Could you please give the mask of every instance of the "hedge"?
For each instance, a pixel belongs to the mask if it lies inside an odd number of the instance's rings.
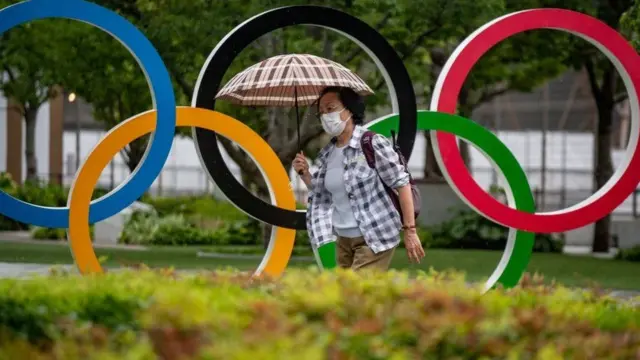
[[[617,255],[616,256],[617,259],[635,262],[640,262],[640,245],[636,245],[636,246],[626,249],[620,249]]]
[[[431,248],[444,248],[490,250],[503,250],[506,246],[508,229],[488,219],[472,210],[464,210],[462,211],[457,211],[454,217],[437,225],[425,228],[421,234],[424,239],[422,239],[423,244]],[[561,253],[564,246],[564,240],[560,237],[555,236],[551,234],[535,234],[534,252],[547,252]]]
[[[27,181],[23,184],[17,184],[8,173],[0,172],[0,189],[9,195],[18,199],[29,203],[43,206],[60,207],[65,207],[67,204],[69,189],[52,183],[47,183],[40,181]],[[0,214],[0,231],[22,231],[30,229],[30,225],[16,221]],[[92,199],[96,199],[108,193],[107,189],[96,188],[93,193]],[[51,234],[56,235],[60,233],[60,230],[51,230]]]
[[[232,222],[245,220],[248,217],[229,202],[217,200],[211,196],[189,196],[167,197],[156,197],[144,196],[141,201],[152,205],[160,216],[174,215],[178,214],[194,218],[205,218],[218,220],[224,222]]]
[[[169,270],[128,270],[87,277],[62,274],[26,280],[6,279],[0,281],[0,358],[15,359],[249,359],[495,359],[636,359],[640,348],[640,312],[630,304],[619,302],[594,292],[539,285],[530,281],[515,289],[497,289],[482,296],[478,288],[466,284],[456,274],[433,274],[410,278],[402,272],[359,274],[347,271],[292,270],[276,281],[232,271],[223,271],[195,274],[177,274]]]
[[[31,233],[33,239],[38,240],[58,240],[67,241],[67,228],[53,228],[37,227],[37,226],[32,228]],[[94,227],[93,223],[90,227],[90,237],[93,242],[94,236]]]
[[[260,244],[260,223],[252,219],[224,223],[216,230],[203,229],[196,225],[193,220],[182,214],[172,214],[162,215],[146,212],[134,212],[125,225],[118,241],[124,244],[149,245],[157,245],[161,246],[172,245],[192,246],[213,245],[253,245]]]

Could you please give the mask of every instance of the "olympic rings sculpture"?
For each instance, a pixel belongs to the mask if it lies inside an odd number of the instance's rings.
[[[640,123],[637,89],[640,85],[640,58],[633,47],[616,31],[597,19],[577,12],[559,9],[534,9],[507,14],[480,27],[462,42],[447,61],[437,81],[429,111],[417,110],[412,83],[407,71],[394,49],[376,30],[357,18],[332,8],[313,6],[288,6],[264,12],[240,24],[221,40],[209,56],[198,78],[191,107],[176,107],[175,97],[167,69],[153,45],[135,26],[110,10],[83,0],[28,0],[0,10],[0,33],[29,21],[46,18],[65,18],[83,21],[107,31],[126,46],[138,61],[146,76],[154,99],[154,109],[130,118],[112,129],[92,151],[73,181],[67,208],[44,207],[22,202],[0,191],[0,214],[22,222],[45,227],[67,228],[71,252],[81,274],[103,272],[91,243],[88,225],[115,215],[142,195],[159,174],[169,154],[176,126],[191,126],[201,162],[211,178],[233,204],[248,215],[274,225],[268,250],[256,272],[276,276],[285,270],[293,248],[296,230],[305,230],[304,212],[296,210],[287,172],[272,149],[261,137],[240,121],[215,111],[215,97],[224,75],[237,53],[263,34],[288,26],[303,24],[326,27],[350,38],[368,53],[382,72],[391,94],[393,113],[366,124],[371,129],[387,136],[396,129],[401,150],[407,159],[411,156],[417,130],[430,130],[437,160],[447,181],[466,204],[483,216],[509,228],[507,245],[501,260],[485,285],[485,291],[499,283],[507,287],[516,285],[528,265],[534,243],[534,232],[560,232],[582,227],[603,217],[624,201],[635,189],[640,180],[640,158],[638,147]],[[471,68],[483,54],[500,41],[524,31],[544,28],[561,30],[581,37],[599,48],[613,63],[624,81],[631,105],[631,128],[629,146],[622,165],[604,187],[583,202],[561,211],[535,214],[534,201],[525,173],[509,149],[492,133],[470,120],[454,115],[460,89]],[[91,196],[100,174],[116,153],[134,139],[151,132],[153,136],[142,162],[126,182],[102,198],[91,202]],[[268,184],[272,205],[258,199],[236,180],[226,165],[219,150],[216,133],[240,145],[256,162]],[[500,203],[479,186],[465,167],[455,137],[460,137],[476,146],[493,162],[507,183],[507,205]],[[330,244],[314,250],[319,267],[330,268],[335,266],[335,249]]]

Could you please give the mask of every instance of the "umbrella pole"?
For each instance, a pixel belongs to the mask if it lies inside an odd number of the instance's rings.
[[[298,105],[297,88],[294,84],[294,101],[296,113],[297,129],[297,136],[298,150],[301,151],[300,136],[300,122]],[[302,170],[301,169],[298,173],[300,175],[304,174]]]
[[[300,136],[300,123],[299,112],[298,103],[297,88],[294,84],[294,100],[296,112],[297,130],[298,149],[301,151]]]

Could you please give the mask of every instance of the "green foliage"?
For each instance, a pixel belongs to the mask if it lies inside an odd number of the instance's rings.
[[[16,188],[18,186],[17,185],[9,173],[1,172],[0,173],[0,188],[4,191],[12,190]]]
[[[256,245],[260,243],[261,235],[260,223],[256,220],[244,218],[246,220],[225,222],[215,230],[201,229],[183,213],[173,213],[169,212],[163,215],[145,212],[134,212],[126,224],[120,237],[119,242],[126,244],[145,245],[173,245],[190,246],[195,245],[199,246],[206,245]]]
[[[54,228],[34,227],[31,232],[33,239],[40,240],[67,240],[67,229],[61,228]],[[93,241],[94,235],[94,227],[93,223],[90,227],[90,237]]]
[[[156,215],[136,213],[127,223],[120,241],[124,243],[154,245],[260,245],[262,237],[262,226],[260,222],[247,216],[233,205],[225,201],[221,201],[209,196],[161,197],[155,197],[145,196],[139,200],[153,206],[157,213]],[[296,245],[309,245],[307,233],[299,230],[296,234]],[[181,240],[168,241],[169,234],[180,237]],[[162,238],[156,233],[159,227],[163,229]]]
[[[61,240],[66,239],[66,229],[54,228],[35,227],[32,231],[32,238],[39,240]]]
[[[635,262],[640,262],[640,245],[639,245],[626,249],[620,249],[617,255],[616,256],[617,259]]]
[[[635,0],[626,13],[622,16],[621,21],[621,29],[624,35],[629,39],[636,49],[640,49],[640,1]]]
[[[254,1],[247,2],[225,1],[138,0],[131,2],[100,0],[98,4],[117,10],[142,30],[158,50],[171,74],[179,103],[186,105],[193,96],[194,85],[207,56],[217,42],[241,22],[267,10],[287,5],[302,4],[327,5],[355,16],[372,26],[388,40],[402,59],[414,83],[420,105],[427,105],[440,64],[432,58],[435,50],[442,50],[446,55],[475,29],[506,12],[551,5],[544,1],[460,0],[455,2],[438,0],[413,1],[371,0],[339,2],[286,0]],[[81,24],[70,30],[66,43],[71,44],[67,62],[79,66],[64,84],[67,88],[73,89],[94,106],[97,119],[105,122],[108,127],[150,107],[151,103],[143,74],[122,46],[98,30]],[[350,40],[331,30],[310,26],[291,26],[265,35],[244,49],[239,49],[238,55],[224,76],[223,84],[240,71],[268,57],[284,53],[311,53],[338,61],[359,74],[376,92],[365,100],[371,115],[389,111],[389,92],[382,75],[369,55]],[[474,107],[507,89],[529,90],[563,70],[561,62],[556,61],[558,52],[564,49],[564,43],[542,32],[520,35],[499,45],[476,65],[465,87],[470,93],[464,111]],[[294,112],[288,109],[274,114],[273,109],[241,107],[222,101],[216,104],[217,109],[245,122],[270,143],[284,164],[288,167],[297,150]],[[255,165],[242,150],[226,141],[222,141],[225,149],[240,167],[247,185],[264,196],[266,187]],[[301,131],[305,153],[312,156],[322,144],[320,126],[309,117],[305,117]],[[125,149],[128,159],[140,158],[147,137]],[[181,134],[188,135],[190,129],[182,129]]]
[[[251,218],[245,220],[229,223],[215,231],[216,245],[256,245],[261,243],[262,236],[261,238],[262,231],[260,222]]]
[[[240,221],[246,219],[247,216],[230,203],[225,201],[221,201],[209,196],[195,196],[173,197],[153,197],[145,196],[140,200],[153,206],[160,216],[165,216],[171,214],[180,214],[188,217],[205,218],[227,222],[228,221]]]
[[[203,359],[322,359],[326,358],[363,359],[535,359],[597,358],[618,359],[634,358],[640,345],[640,314],[635,307],[589,291],[574,291],[561,287],[548,287],[526,279],[520,287],[509,290],[495,290],[483,295],[478,286],[469,286],[456,274],[430,274],[411,279],[404,273],[393,272],[363,275],[347,271],[290,270],[277,281],[231,271],[185,275],[164,269],[156,272],[127,270],[90,278],[63,274],[26,280],[1,279],[0,284],[0,357],[14,359],[42,359],[64,354],[64,359],[75,360],[90,357],[105,359]]]
[[[215,239],[209,232],[196,228],[193,224],[189,222],[185,216],[180,214],[171,214],[164,216],[158,216],[157,214],[145,212],[134,212],[127,222],[119,239],[120,243],[136,245],[206,245],[215,244]]]
[[[66,194],[68,193],[60,186],[52,184],[46,184],[35,181],[27,181],[23,184],[19,185],[12,181],[7,175],[3,175],[3,179],[0,181],[1,185],[0,189],[9,195],[18,199],[26,202],[43,206],[66,206],[67,199]],[[15,221],[0,214],[0,231],[21,231],[29,229],[29,225]]]
[[[2,172],[0,172],[0,190],[1,190],[11,196],[16,197],[18,190],[18,184],[12,179],[10,174]],[[4,216],[5,215],[0,215],[0,231],[21,231],[29,229],[29,225],[19,222]]]
[[[2,44],[0,48],[0,65],[5,73],[1,77],[0,86],[5,96],[14,98],[20,105],[22,113],[30,108],[37,110],[54,92],[53,87],[59,80],[65,69],[56,68],[57,65],[63,65],[60,61],[62,55],[66,49],[65,44],[59,42],[63,37],[63,28],[58,27],[62,23],[70,20],[59,20],[45,19],[26,23],[2,34]],[[18,2],[16,0],[1,0],[0,9]]]
[[[500,225],[489,220],[472,210],[465,210],[463,211],[458,211],[455,217],[438,225],[429,228],[423,231],[423,234],[429,232],[427,241],[423,240],[426,245],[433,248],[483,249],[488,250],[502,250],[505,248],[507,239],[507,229]],[[534,246],[534,252],[561,252],[564,244],[562,240],[554,238],[551,234],[536,234]]]
[[[47,183],[40,181],[27,181],[21,185],[12,180],[9,174],[0,172],[0,189],[9,195],[22,201],[42,206],[57,207],[65,207],[67,204],[69,189],[63,187],[52,183]],[[24,231],[31,227],[27,224],[21,223],[0,214],[0,231]],[[107,189],[96,188],[91,196],[93,200],[101,197],[108,193]],[[62,229],[53,229],[49,230],[38,230],[38,235],[51,234],[58,234]]]
[[[232,245],[241,246],[262,244],[262,223],[243,214],[231,204],[206,197],[186,197],[184,198],[144,198],[140,200],[154,206],[158,214],[135,212],[125,225],[123,232],[119,241],[126,244],[153,245],[215,245],[219,246]],[[296,246],[310,246],[307,231],[296,231]],[[216,220],[216,226],[211,229],[199,225],[201,218]]]

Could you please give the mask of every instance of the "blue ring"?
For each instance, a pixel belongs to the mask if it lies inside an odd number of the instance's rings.
[[[132,24],[122,17],[103,7],[81,0],[29,0],[0,9],[0,34],[14,27],[33,20],[48,18],[66,18],[82,21],[106,31],[125,45],[137,60],[147,77],[157,113],[157,125],[146,154],[141,163],[128,181],[114,191],[97,200],[93,201],[90,208],[90,223],[98,222],[116,214],[143,195],[152,184],[162,169],[169,154],[175,133],[176,117],[176,109],[175,96],[169,74],[158,52],[146,37]],[[0,190],[0,214],[21,222],[42,227],[57,228],[68,228],[69,207],[44,207],[17,200]]]

